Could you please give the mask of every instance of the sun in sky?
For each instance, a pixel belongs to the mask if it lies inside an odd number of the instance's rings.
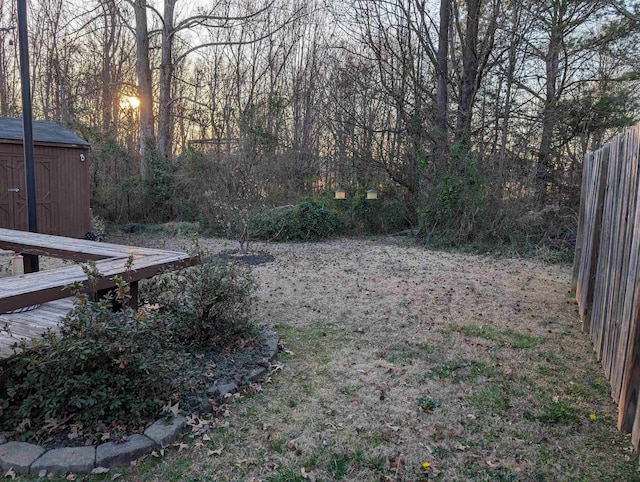
[[[140,105],[140,99],[134,96],[123,95],[120,100],[120,107],[124,109],[137,109]]]

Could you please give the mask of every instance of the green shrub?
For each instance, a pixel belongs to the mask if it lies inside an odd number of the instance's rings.
[[[170,376],[174,371],[171,352],[162,338],[149,335],[158,331],[162,322],[158,316],[150,314],[139,315],[128,307],[114,313],[110,298],[95,302],[80,294],[80,302],[61,323],[61,337],[49,331],[39,341],[19,342],[20,353],[8,359],[5,365],[6,382],[4,391],[0,391],[0,423],[3,429],[12,429],[27,419],[32,427],[42,426],[47,419],[63,419],[70,415],[77,422],[83,422],[87,425],[100,421],[108,423],[114,421],[136,424],[146,417],[156,414],[161,403],[168,400],[174,388]]]
[[[221,347],[239,338],[246,338],[255,334],[255,326],[250,317],[249,308],[255,285],[249,270],[243,266],[235,264],[226,264],[210,258],[201,264],[157,277],[144,283],[141,295],[151,304],[159,304],[167,315],[166,337],[183,346],[193,348],[204,348]]]
[[[87,432],[99,433],[112,423],[123,423],[134,429],[147,419],[157,417],[166,402],[186,401],[202,393],[202,369],[194,353],[201,349],[201,356],[234,348],[239,338],[246,339],[257,332],[249,316],[249,304],[253,283],[248,271],[237,266],[208,262],[164,275],[141,291],[141,297],[163,306],[145,306],[136,311],[126,306],[128,286],[118,278],[114,296],[96,301],[89,299],[78,283],[76,290],[79,302],[60,324],[60,335],[48,331],[39,341],[21,341],[18,346],[19,351],[0,366],[0,378],[5,382],[0,387],[0,431],[23,427],[23,439],[46,435],[45,431],[38,433],[28,427],[46,427],[47,421],[82,422]],[[98,275],[95,266],[89,263],[85,269],[90,285]],[[114,312],[114,303],[122,308]]]
[[[91,185],[91,205],[95,214],[100,216],[111,222],[124,222],[143,219],[145,207],[144,203],[146,198],[143,184],[140,180],[139,165],[139,159],[125,148],[112,135],[86,131],[85,135],[91,143],[91,160],[89,164]]]
[[[219,220],[213,219],[207,216],[203,215],[199,217],[199,221],[200,231],[205,235],[211,237],[227,237],[231,232],[232,234],[234,230],[233,226],[231,229],[227,224]]]
[[[396,233],[411,227],[410,218],[405,201],[398,191],[392,186],[387,186],[379,190],[379,198],[375,200],[366,200],[366,189],[356,189],[347,199],[348,207],[351,211],[351,229],[356,232],[371,234]]]
[[[324,202],[314,199],[308,199],[294,206],[285,206],[262,210],[251,220],[250,229],[252,237],[259,239],[277,241],[314,241],[326,238],[335,234],[340,225],[337,213],[326,206]]]
[[[249,227],[251,236],[255,239],[271,241],[290,241],[289,237],[292,230],[290,226],[293,221],[293,213],[295,206],[289,205],[287,206],[280,206],[273,208],[264,208],[257,213],[252,219]]]
[[[422,208],[422,233],[428,243],[438,246],[451,246],[463,244],[473,241],[486,229],[486,206],[482,191],[484,183],[484,179],[474,155],[461,146],[454,146],[451,150],[451,161],[446,171],[436,172],[434,185],[428,191],[425,205]]]
[[[367,198],[367,189],[362,187],[346,186],[346,199],[338,200],[334,199],[335,191],[324,191],[314,198],[313,201],[321,204],[331,211],[335,212],[338,218],[338,229],[341,234],[354,234],[358,233],[367,234],[399,233],[413,227],[411,212],[407,196],[400,188],[391,184],[377,186],[378,192],[378,199],[372,200]]]
[[[199,221],[200,215],[199,205],[196,199],[186,199],[181,202],[177,202],[174,198],[172,201],[174,212],[175,210],[175,216],[178,221],[191,222]]]
[[[107,225],[104,219],[96,215],[91,215],[91,233],[96,236],[97,240],[101,240],[106,236],[107,232]]]
[[[161,156],[157,150],[154,148],[149,150],[148,160],[148,174],[143,182],[146,198],[145,206],[152,207],[149,211],[145,213],[148,220],[163,222],[174,218],[174,207],[173,202],[175,187],[175,183],[174,179],[177,166],[171,161]]]

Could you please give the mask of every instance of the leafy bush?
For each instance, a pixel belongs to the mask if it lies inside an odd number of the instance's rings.
[[[156,417],[165,403],[191,399],[200,392],[203,376],[193,374],[200,368],[192,362],[194,350],[207,349],[209,354],[233,347],[238,339],[246,339],[257,333],[248,310],[253,283],[248,271],[233,265],[223,265],[212,261],[162,276],[145,289],[148,300],[163,306],[147,305],[136,311],[124,305],[128,296],[128,286],[120,279],[111,297],[92,302],[79,285],[75,287],[79,302],[60,324],[60,336],[48,331],[39,341],[24,340],[18,344],[19,351],[0,367],[0,378],[4,383],[0,387],[0,431],[22,427],[25,440],[36,435],[28,427],[42,427],[53,420],[80,422],[95,434],[109,424],[122,423],[134,428],[146,419]],[[85,269],[90,285],[98,274],[95,265],[88,264]],[[114,303],[122,308],[114,312]]]
[[[332,204],[343,219],[342,224],[347,232],[374,234],[391,233],[397,233],[411,227],[411,217],[407,203],[399,189],[391,185],[379,187],[379,197],[375,200],[366,199],[367,193],[365,188],[347,188],[347,197],[343,200],[332,200]],[[333,197],[334,191],[324,194]]]
[[[547,206],[541,209],[531,209],[530,198],[521,198],[505,199],[488,207],[491,222],[486,225],[484,230],[478,233],[473,245],[466,247],[482,252],[502,253],[511,256],[532,256],[547,262],[559,262],[563,263],[572,262],[574,253],[577,228],[577,214],[568,206]]]
[[[173,203],[176,165],[171,161],[161,156],[157,149],[154,148],[149,150],[148,161],[148,172],[146,177],[143,182],[145,193],[147,198],[145,204],[151,208],[146,214],[146,219],[154,221],[167,221],[174,218],[174,207]]]
[[[103,239],[106,235],[107,231],[107,226],[105,220],[100,217],[96,215],[91,215],[91,233],[96,238],[94,239],[99,240]]]
[[[48,331],[42,339],[34,342],[23,340],[19,345],[20,353],[8,359],[5,366],[6,381],[4,391],[0,392],[0,415],[2,429],[11,429],[28,420],[31,426],[40,426],[48,419],[63,419],[71,415],[76,422],[93,423],[99,420],[107,423],[115,421],[137,424],[145,417],[157,413],[160,403],[169,399],[173,389],[170,377],[174,370],[171,352],[161,337],[149,335],[161,331],[161,318],[151,313],[137,313],[129,307],[113,312],[111,299],[104,299],[97,302],[90,301],[85,295],[79,295],[80,301],[68,316],[61,321],[61,337]]]
[[[486,206],[482,191],[484,180],[476,160],[472,153],[461,147],[455,145],[451,151],[451,163],[447,170],[436,174],[436,182],[428,194],[425,206],[423,208],[423,235],[430,244],[450,246],[464,244],[474,240],[485,228]]]
[[[208,348],[225,345],[235,339],[252,336],[255,332],[255,326],[250,317],[249,308],[254,287],[254,282],[248,269],[236,264],[225,264],[212,258],[198,265],[176,272],[166,274],[144,283],[142,296],[151,304],[159,304],[167,314],[166,336],[183,347]]]
[[[250,227],[250,231],[253,237],[259,239],[277,241],[314,241],[326,238],[335,234],[340,225],[337,213],[333,210],[328,208],[323,202],[313,199],[308,199],[294,206],[284,206],[260,211],[252,220]]]
[[[145,189],[140,179],[138,169],[139,161],[112,136],[108,134],[101,134],[88,131],[83,134],[88,138],[92,146],[90,167],[91,193],[91,204],[95,214],[100,216],[111,222],[121,222],[140,219],[144,218]]]

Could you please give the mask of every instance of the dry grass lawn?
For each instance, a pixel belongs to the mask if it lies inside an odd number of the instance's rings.
[[[195,421],[197,436],[186,435],[182,442],[133,466],[90,479],[135,481],[375,481],[472,480],[485,481],[640,480],[629,438],[616,432],[616,408],[608,394],[608,386],[587,337],[583,334],[570,289],[570,267],[519,259],[496,259],[491,257],[429,251],[403,239],[340,239],[316,244],[260,244],[252,247],[273,255],[276,260],[253,268],[258,284],[255,318],[279,333],[284,348],[269,380],[230,400],[219,419]],[[179,248],[188,240],[135,236],[112,241]],[[237,247],[234,243],[204,239],[199,242],[214,252]]]

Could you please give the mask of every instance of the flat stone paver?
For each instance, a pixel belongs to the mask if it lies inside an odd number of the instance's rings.
[[[97,446],[96,453],[96,466],[109,468],[128,463],[150,452],[157,445],[154,441],[147,437],[139,434],[135,434],[130,436],[125,442],[121,443],[110,442],[103,444]]]
[[[157,444],[161,446],[165,446],[175,441],[182,432],[186,423],[186,418],[183,416],[176,416],[171,419],[161,419],[155,422],[144,431],[144,435],[153,440]]]
[[[215,399],[222,400],[226,394],[234,392],[239,387],[235,381],[228,381],[219,383],[211,388],[206,392]]]
[[[251,382],[255,382],[266,374],[268,370],[266,367],[259,367],[250,371],[247,377]]]
[[[265,343],[267,346],[270,353],[272,360],[277,355],[278,349],[279,337],[275,332],[269,331]]]
[[[0,445],[0,468],[5,471],[12,469],[17,473],[28,473],[30,467],[46,450],[39,446],[22,442],[9,442],[4,444]]]
[[[96,451],[95,445],[86,447],[73,447],[53,449],[45,453],[32,464],[30,469],[32,473],[37,473],[42,470],[59,473],[62,472],[87,473],[91,471],[95,467]]]

